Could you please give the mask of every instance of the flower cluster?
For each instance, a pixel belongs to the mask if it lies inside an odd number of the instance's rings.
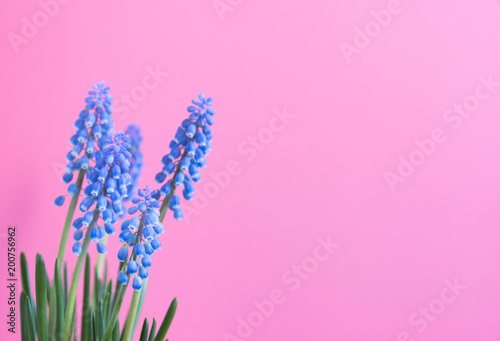
[[[114,225],[117,221],[119,215],[124,213],[122,201],[128,195],[127,186],[131,186],[132,178],[129,172],[131,164],[130,159],[132,155],[129,150],[132,146],[127,142],[128,137],[124,132],[118,132],[113,139],[113,143],[105,148],[100,153],[96,153],[96,163],[94,168],[90,170],[87,176],[88,185],[84,188],[85,199],[82,200],[79,207],[81,212],[86,212],[83,217],[75,219],[73,226],[76,230],[74,234],[75,243],[73,249],[73,254],[80,254],[82,250],[81,240],[83,237],[83,230],[90,227],[90,239],[97,243],[97,249],[99,253],[106,253],[107,249],[106,245],[100,241],[107,234],[111,235],[115,233]],[[102,219],[104,227],[98,225],[98,218]],[[94,204],[95,208],[89,211]]]
[[[66,183],[71,183],[68,188],[68,195],[73,196],[77,191],[77,186],[73,181],[75,171],[87,171],[99,156],[101,150],[107,147],[111,142],[111,137],[113,130],[113,120],[111,116],[112,110],[111,106],[113,98],[108,92],[111,87],[104,85],[104,81],[92,86],[94,90],[88,92],[89,96],[85,99],[86,105],[85,109],[81,111],[78,118],[73,125],[77,132],[70,139],[70,143],[74,148],[65,156],[68,162],[62,179]],[[64,202],[66,196],[62,195],[56,198],[55,204],[60,207]]]
[[[159,220],[160,211],[158,209],[161,205],[157,198],[158,190],[151,191],[149,186],[145,186],[147,188],[138,190],[138,197],[133,197],[131,201],[135,206],[128,208],[128,214],[134,217],[124,221],[121,226],[121,232],[118,238],[123,245],[118,254],[118,259],[126,265],[126,270],[121,270],[118,275],[118,281],[123,285],[127,284],[129,280],[129,276],[135,275],[132,286],[135,290],[139,290],[142,286],[142,279],[148,278],[148,270],[152,264],[151,255],[162,247],[158,236],[164,233],[164,228],[162,224]],[[132,248],[132,254],[129,259],[129,248]],[[136,217],[132,215],[139,213]]]
[[[140,131],[140,127],[135,124],[130,124],[127,128],[125,132],[129,137],[129,142],[131,146],[130,152],[132,155],[131,160],[130,158],[131,165],[129,173],[130,173],[132,179],[132,183],[127,187],[128,193],[130,199],[135,193],[143,166],[143,155],[140,149],[141,144],[143,139]]]
[[[189,118],[184,120],[178,129],[173,140],[170,143],[170,153],[164,156],[162,162],[164,166],[161,173],[156,174],[155,180],[159,183],[164,182],[168,175],[173,174],[172,178],[161,187],[161,194],[170,198],[169,207],[174,213],[174,217],[179,220],[183,218],[183,212],[180,206],[180,198],[175,192],[176,187],[183,187],[183,195],[186,200],[192,200],[194,193],[194,183],[201,181],[199,169],[206,167],[206,157],[211,149],[212,133],[210,126],[214,123],[213,115],[216,113],[212,108],[208,108],[213,104],[212,98],[205,98],[204,94],[200,94],[197,99],[191,101],[194,105],[187,108],[189,114]]]

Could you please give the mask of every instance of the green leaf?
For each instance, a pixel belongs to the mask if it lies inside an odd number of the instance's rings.
[[[60,264],[59,259],[56,259],[54,279],[54,286],[56,294],[56,341],[62,340],[63,332],[63,327],[65,315],[64,308],[64,297],[62,281],[61,272],[61,268]]]
[[[49,302],[49,310],[48,335],[50,340],[54,340],[55,338],[56,316],[56,300],[55,285],[54,285],[51,290]]]
[[[47,273],[45,270],[45,277],[46,287],[47,301],[50,302],[51,292],[51,287],[49,278]]]
[[[95,307],[98,301],[102,298],[101,295],[102,288],[101,287],[101,282],[99,278],[99,274],[98,273],[97,268],[95,268],[94,273],[94,284],[92,302],[92,307]]]
[[[135,316],[134,323],[132,331],[132,335],[134,334],[136,326],[138,322],[140,315],[144,302],[148,284],[148,280],[146,279],[142,281],[144,282],[143,283],[140,296],[136,314]]]
[[[83,303],[81,321],[81,341],[90,341],[90,301],[89,297],[90,287],[90,257],[87,255],[85,263],[84,286]]]
[[[71,325],[74,338],[75,341],[77,341],[77,337],[76,322],[76,302],[75,305],[75,309],[73,310],[72,325]],[[64,334],[64,329],[63,331],[63,336]],[[71,338],[71,334],[70,337],[68,338]]]
[[[36,341],[35,334],[35,328],[34,330],[35,324],[35,320],[34,316],[35,314],[33,311],[32,306],[29,299],[25,300],[27,327],[27,336],[28,336],[27,340],[32,341]]]
[[[156,332],[156,320],[157,319],[153,318],[153,322],[151,328],[151,330],[149,336],[148,341],[154,341]]]
[[[103,339],[104,331],[103,310],[102,308],[103,302],[102,300],[99,300],[97,304],[95,316],[95,321],[96,339],[101,340]]]
[[[143,324],[140,336],[140,341],[147,341],[148,333],[149,329],[148,322],[147,318],[145,318]]]
[[[68,299],[68,276],[67,267],[67,263],[65,263],[64,266],[63,282],[64,290],[64,301],[65,313],[66,311],[66,306]]]
[[[23,291],[22,290],[20,297],[20,308],[21,328],[21,340],[24,341],[28,340],[28,333],[27,328],[28,328],[27,324],[29,323],[27,316],[26,307],[27,294]]]
[[[47,277],[43,257],[39,254],[37,254],[36,267],[35,271],[36,275],[36,299],[38,310],[37,308],[38,341],[48,341],[48,333],[47,310]]]
[[[24,253],[25,252],[21,252],[20,263],[22,286],[22,287],[26,294],[27,298],[30,302],[31,309],[29,311],[30,317],[36,322],[32,326],[35,333],[37,329],[36,320],[36,307],[34,301],[34,297],[32,294],[31,287],[30,283],[29,270],[26,257]]]
[[[105,328],[107,328],[111,314],[112,306],[111,308],[112,303],[113,291],[112,293],[113,288],[113,285],[112,280],[109,280],[106,290],[105,306],[104,307],[103,311],[105,323]]]
[[[94,317],[93,310],[90,310],[89,319],[89,340],[96,340],[95,336],[94,323]]]
[[[104,299],[103,304],[103,309],[102,307],[103,315],[103,323],[104,329],[105,331],[108,325],[109,310],[110,300],[110,294],[107,292]]]
[[[158,331],[158,333],[155,338],[155,341],[163,341],[166,335],[174,317],[177,307],[178,299],[174,298],[171,303],[163,321]]]
[[[32,298],[33,297],[31,291],[29,273],[26,257],[24,253],[25,252],[21,252],[20,261],[21,276],[22,284],[22,288],[26,294],[28,298]]]
[[[120,330],[119,321],[116,321],[115,327],[114,327],[112,335],[112,341],[119,341],[120,337]]]

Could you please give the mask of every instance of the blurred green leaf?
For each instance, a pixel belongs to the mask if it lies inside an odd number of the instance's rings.
[[[91,308],[89,315],[89,340],[91,341],[96,339],[95,336],[94,316],[93,310]]]
[[[67,267],[67,263],[65,263],[64,266],[63,282],[64,290],[64,301],[65,313],[66,311],[66,307],[68,296],[68,278]]]
[[[103,313],[104,329],[106,329],[108,325],[109,318],[110,312],[110,305],[112,293],[111,291],[112,289],[112,281],[110,280],[107,286],[105,293],[104,303],[103,306]]]
[[[24,341],[28,340],[28,333],[27,328],[28,328],[27,324],[29,323],[27,316],[26,309],[26,303],[27,297],[26,293],[22,290],[20,297],[20,309],[21,329],[21,340]]]
[[[74,339],[76,341],[77,339],[77,333],[76,318],[76,314],[77,306],[75,302],[75,308],[73,312],[72,323],[72,328]],[[63,332],[64,334],[64,331]],[[71,335],[70,336],[71,338]]]
[[[36,319],[34,318],[35,314],[33,312],[32,306],[29,299],[26,299],[25,302],[26,309],[27,327],[27,333],[28,337],[27,340],[32,341],[36,341],[35,334],[35,330],[34,328]]]
[[[146,319],[145,317],[143,324],[140,336],[140,341],[147,341],[149,328],[148,323],[147,317]]]
[[[171,303],[163,321],[161,325],[155,338],[155,341],[163,341],[166,335],[174,317],[177,307],[178,299],[174,298]]]
[[[87,255],[85,263],[84,283],[83,302],[81,320],[81,341],[90,341],[90,300],[89,296],[90,292],[90,257]]]
[[[36,280],[36,299],[38,310],[37,308],[38,332],[38,340],[43,341],[48,341],[48,332],[47,309],[47,277],[43,257],[39,254],[37,254],[36,269],[35,268]]]
[[[22,287],[26,294],[27,298],[30,302],[30,306],[31,308],[28,313],[30,314],[31,319],[35,321],[35,324],[31,326],[36,334],[37,327],[36,322],[37,324],[36,317],[36,306],[34,301],[34,297],[32,294],[31,287],[30,283],[29,270],[26,257],[24,253],[25,252],[21,252],[20,261]]]
[[[45,270],[45,276],[46,288],[47,302],[50,302],[51,292],[51,287],[49,278],[47,273]]]
[[[119,341],[120,337],[120,330],[119,321],[116,321],[115,327],[114,327],[112,335],[112,341]]]
[[[103,302],[104,301],[100,300],[97,303],[95,317],[95,328],[96,332],[95,332],[97,341],[98,340],[103,340],[104,330],[103,312],[102,308]]]
[[[49,340],[54,340],[55,338],[56,316],[56,297],[55,286],[53,286],[51,290],[49,302],[49,311],[48,330],[48,334]]]
[[[62,340],[65,312],[64,314],[64,296],[62,282],[61,272],[61,268],[59,259],[56,259],[54,278],[54,286],[56,294],[56,340]]]
[[[102,288],[101,287],[101,283],[97,269],[97,266],[94,271],[94,283],[93,292],[92,303],[92,307],[95,307],[98,301],[102,298],[101,295]]]
[[[148,341],[154,341],[156,333],[156,320],[157,319],[153,318],[153,322],[151,328],[151,330],[149,336]]]
[[[26,258],[24,252],[21,252],[20,261],[21,277],[22,283],[22,287],[24,291],[28,298],[32,298],[31,289],[30,284],[29,271]]]

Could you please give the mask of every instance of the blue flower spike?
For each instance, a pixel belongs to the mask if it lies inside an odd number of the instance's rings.
[[[139,179],[144,165],[143,162],[143,155],[140,149],[143,138],[140,131],[140,127],[134,124],[130,124],[127,128],[125,132],[129,137],[129,142],[131,146],[130,151],[132,155],[130,160],[131,164],[129,172],[132,178],[131,180],[131,184],[127,186],[128,196],[129,198],[133,197],[136,191]]]
[[[168,207],[172,210],[176,219],[181,220],[184,215],[183,211],[179,208],[180,198],[175,193],[176,188],[183,187],[183,197],[187,200],[192,200],[194,193],[194,187],[193,183],[201,182],[201,177],[199,169],[206,167],[206,157],[211,150],[211,145],[213,137],[210,126],[214,124],[213,116],[216,112],[211,108],[213,101],[212,97],[207,98],[202,92],[198,97],[192,101],[193,105],[187,108],[189,116],[182,122],[169,146],[171,151],[162,158],[163,168],[162,172],[156,173],[155,180],[159,183],[163,183],[172,174],[172,178],[161,187],[161,194],[165,197],[164,202],[160,210],[161,214],[160,219],[161,221]]]
[[[67,154],[66,158],[68,162],[63,177],[63,181],[70,184],[68,190],[68,195],[72,196],[78,193],[77,185],[74,181],[74,172],[81,172],[87,173],[99,157],[99,151],[107,147],[112,141],[111,137],[113,130],[113,119],[111,118],[113,97],[109,94],[110,86],[105,86],[103,81],[92,86],[93,90],[88,92],[89,96],[85,100],[86,106],[80,113],[74,124],[76,132],[69,140],[72,150]],[[64,202],[64,196],[59,196],[55,202],[57,206],[61,206]]]
[[[159,193],[159,190],[151,190],[148,185],[146,188],[137,190],[137,196],[132,198],[130,202],[134,205],[127,210],[130,218],[122,222],[119,240],[124,244],[118,253],[118,258],[121,262],[125,262],[125,267],[128,278],[134,276],[132,286],[135,290],[139,290],[142,286],[142,280],[148,277],[149,273],[148,269],[151,267],[152,263],[151,255],[162,247],[158,236],[164,233],[164,228],[158,218],[161,212],[157,209],[162,205],[156,198]],[[129,247],[131,250],[129,258]]]
[[[118,216],[124,213],[123,201],[127,196],[126,186],[131,185],[133,180],[128,172],[130,168],[130,159],[132,155],[130,151],[131,146],[128,142],[128,135],[122,132],[119,132],[111,136],[111,140],[106,147],[99,151],[101,155],[93,167],[89,168],[89,172],[87,175],[87,184],[83,192],[85,197],[80,203],[79,208],[81,212],[85,212],[83,217],[75,219],[72,226],[78,229],[90,229],[90,240],[97,243],[97,251],[102,254],[107,253],[107,247],[102,241],[106,234],[113,235],[115,232],[114,224],[118,221]],[[126,187],[123,191],[116,190],[116,187]],[[78,245],[75,250],[78,251]]]

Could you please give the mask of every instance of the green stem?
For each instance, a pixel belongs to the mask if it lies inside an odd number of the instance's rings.
[[[103,341],[108,341],[110,340],[117,321],[118,317],[124,298],[127,286],[128,285],[121,285],[119,289],[117,300],[115,304],[109,324],[107,328],[103,337]]]
[[[61,238],[60,243],[58,254],[58,258],[61,264],[63,264],[64,257],[68,236],[73,219],[74,214],[75,210],[80,194],[82,186],[83,179],[85,174],[85,170],[80,170],[78,176],[76,183],[77,189],[76,193],[72,197],[68,210],[63,230]]]
[[[88,248],[90,243],[90,232],[96,223],[99,217],[99,210],[95,208],[94,212],[94,216],[92,222],[88,227],[84,238],[82,244],[82,251],[78,257],[75,267],[70,288],[66,308],[66,314],[64,326],[64,330],[63,337],[64,341],[70,341],[71,337],[72,322],[74,313],[76,298],[77,291],[80,277],[85,260],[88,252]]]
[[[168,195],[164,197],[164,199],[162,205],[160,209],[160,216],[159,218],[160,222],[163,222],[165,216],[169,206],[172,197],[175,193],[176,186],[174,181],[177,174],[181,172],[180,163],[180,162],[176,165],[176,169],[173,175],[172,180],[170,183],[171,189]],[[187,155],[187,151],[185,150],[180,159],[181,159]]]
[[[128,314],[126,322],[123,336],[122,340],[125,341],[131,341],[132,337],[132,331],[135,319],[139,301],[140,297],[141,290],[136,290],[133,294]]]

